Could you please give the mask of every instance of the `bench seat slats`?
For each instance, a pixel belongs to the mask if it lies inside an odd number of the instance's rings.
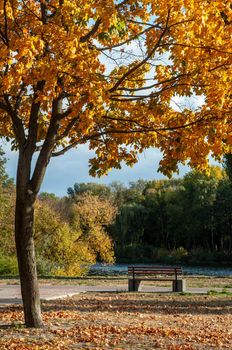
[[[174,268],[170,267],[148,267],[150,266],[143,267],[139,267],[135,266],[137,267],[128,267],[128,270],[133,270],[131,269],[140,270],[173,270],[171,271],[176,270],[182,270],[182,268],[178,267]]]
[[[174,276],[173,278],[145,278],[139,277],[137,278],[136,276],[136,280],[139,281],[175,281],[175,280]],[[132,276],[131,278],[130,276],[129,279],[133,280]]]
[[[163,274],[161,275],[168,274],[179,274],[177,275],[183,274],[183,272],[181,268],[160,268],[162,267],[156,268],[140,268],[138,269],[137,267],[133,268],[129,267],[128,270],[128,274],[138,275],[142,274],[153,275]]]
[[[170,273],[168,274],[178,273],[182,274],[182,271],[176,270],[177,271],[173,270],[155,270],[157,271],[151,270],[138,270],[134,269],[136,270],[129,270],[129,273],[144,274],[142,273],[153,274],[166,274]]]

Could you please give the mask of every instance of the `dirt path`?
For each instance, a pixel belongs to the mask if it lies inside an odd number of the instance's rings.
[[[97,285],[61,285],[41,284],[40,289],[41,299],[46,300],[51,300],[76,295],[80,293],[89,292],[126,292],[128,287],[124,284],[118,285],[111,285],[109,286],[105,285],[101,286]],[[21,304],[21,294],[19,285],[14,285],[0,283],[0,304]],[[143,286],[141,291],[147,292],[166,293],[171,292],[171,287],[161,286]],[[213,290],[216,292],[222,292],[224,288],[208,288],[191,287],[187,288],[187,293],[202,294],[207,294],[208,290]],[[232,292],[232,288],[228,288],[226,292]]]

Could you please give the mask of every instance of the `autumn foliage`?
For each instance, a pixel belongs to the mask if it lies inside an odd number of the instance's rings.
[[[152,1],[144,0],[137,2],[132,1],[94,0],[89,1],[71,0],[31,1],[3,0],[0,3],[0,73],[0,85],[1,135],[14,139],[15,146],[33,136],[33,147],[39,151],[41,142],[46,139],[53,123],[56,130],[52,145],[53,155],[57,155],[79,144],[89,142],[90,147],[96,150],[97,158],[92,161],[91,172],[101,174],[111,167],[118,167],[123,158],[129,165],[135,162],[137,153],[150,146],[158,146],[164,153],[164,159],[161,163],[162,170],[167,173],[176,168],[177,161],[184,161],[190,157],[192,166],[205,166],[205,158],[211,150],[216,157],[229,150],[232,141],[230,120],[231,106],[230,90],[231,86],[231,7],[227,0],[213,1],[184,0]],[[194,110],[187,105],[180,111],[169,104],[176,95],[187,97],[194,95],[204,97],[203,107]],[[62,110],[56,112],[58,100],[62,103]],[[128,149],[126,145],[133,145],[133,149]]]

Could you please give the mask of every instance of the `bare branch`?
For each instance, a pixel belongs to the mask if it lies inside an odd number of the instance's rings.
[[[129,43],[142,35],[154,28],[158,28],[160,29],[162,28],[158,25],[154,25],[150,27],[145,29],[139,33],[137,34],[136,34],[130,38],[129,38],[126,40],[120,43],[107,47],[99,48],[97,46],[97,50],[100,51],[105,51],[113,49],[124,45]]]
[[[6,43],[7,46],[9,46],[8,30],[8,26],[7,13],[6,9],[7,1],[8,0],[4,0],[4,22],[5,20],[4,29],[4,36]]]
[[[33,153],[36,146],[38,129],[38,119],[40,108],[41,103],[37,101],[38,95],[38,93],[42,91],[45,84],[45,81],[39,81],[36,86],[35,88],[33,100],[31,106],[30,116],[28,130],[29,128],[28,137],[28,145],[30,149],[31,153]]]
[[[61,140],[66,137],[67,137],[72,128],[75,126],[79,119],[78,117],[74,118],[73,118],[67,126],[64,131],[57,139],[57,141]]]
[[[128,70],[117,82],[109,91],[110,92],[114,92],[126,79],[129,76],[137,70],[147,62],[153,55],[157,49],[160,45],[162,39],[164,35],[165,35],[168,28],[168,24],[170,16],[170,11],[169,9],[166,23],[166,25],[157,42],[154,47],[142,61],[135,66]]]
[[[35,13],[33,12],[35,11],[31,10],[31,8],[26,4],[24,0],[22,0],[22,2],[24,6],[28,11],[30,13],[40,21],[41,21],[41,18]]]
[[[206,50],[210,52],[211,50],[214,51],[227,54],[232,55],[232,52],[230,51],[225,51],[218,48],[217,48],[210,46],[200,46],[190,45],[179,43],[173,42],[169,42],[167,43],[161,44],[160,47],[177,46],[188,48],[201,49],[202,49]]]
[[[155,83],[151,85],[139,88],[119,88],[116,90],[121,91],[126,91],[133,92],[145,90],[148,90],[152,88],[166,83],[173,82],[183,77],[190,76],[191,76],[191,73],[187,73],[185,74],[181,74],[179,75],[166,80]]]
[[[129,4],[129,0],[125,0],[123,1],[117,5],[116,6],[117,10],[118,9],[127,4],[128,2]]]
[[[89,40],[97,31],[101,23],[101,19],[97,19],[91,30],[85,35],[80,38],[80,42],[83,43]]]
[[[26,140],[26,138],[23,124],[22,120],[18,117],[17,113],[13,108],[10,103],[8,95],[4,95],[4,99],[7,107],[7,112],[11,118],[13,126],[15,137],[20,147],[21,147],[25,144]]]
[[[73,143],[68,145],[68,146],[59,151],[55,152],[53,152],[51,156],[54,157],[56,157],[64,154],[69,150],[76,147],[79,142],[80,141],[77,141]]]
[[[7,106],[7,105],[0,101],[0,109],[1,109],[7,112],[8,111]]]

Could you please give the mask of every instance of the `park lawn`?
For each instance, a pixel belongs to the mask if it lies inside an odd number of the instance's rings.
[[[232,301],[231,296],[223,295],[181,295],[172,293],[168,294],[146,293],[82,293],[72,298],[42,303],[45,329],[25,329],[22,322],[22,306],[0,307],[0,349],[27,350],[46,350],[87,349],[104,350],[111,349],[120,350],[155,349],[178,350],[191,350],[232,349]]]
[[[53,285],[72,285],[111,286],[115,286],[119,285],[123,286],[127,286],[128,282],[127,276],[122,276],[118,277],[112,276],[105,277],[99,276],[79,278],[45,278],[47,279],[40,278],[39,280],[40,284]],[[187,275],[189,276],[185,276],[187,286],[190,288],[207,288],[209,291],[213,288],[232,288],[232,277],[227,277],[205,276],[191,276]],[[148,285],[163,286],[169,286],[172,284],[169,282],[161,281],[151,282],[147,281],[146,284]],[[0,284],[20,284],[19,279],[0,279]]]

